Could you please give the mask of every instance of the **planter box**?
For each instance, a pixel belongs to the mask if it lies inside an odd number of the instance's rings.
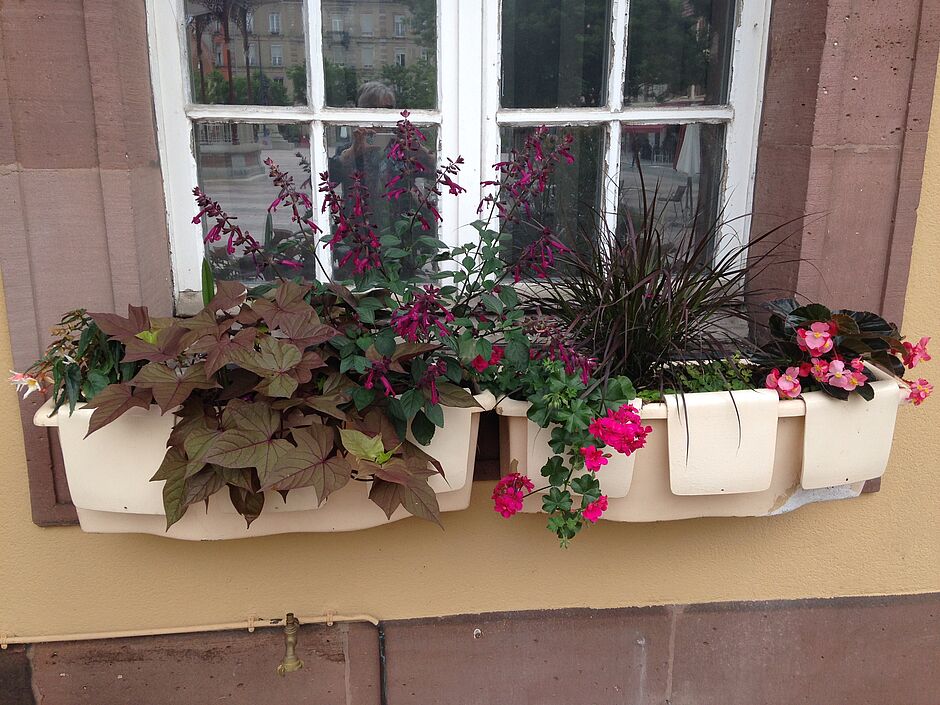
[[[905,397],[896,379],[870,367],[876,398],[869,403],[855,396],[846,402],[833,399],[822,392],[811,392],[796,400],[778,400],[775,391],[763,390],[689,394],[642,406],[641,416],[652,429],[645,448],[628,458],[616,453],[596,475],[610,503],[603,519],[634,522],[673,520],[709,516],[765,516],[786,512],[808,503],[859,496],[865,481],[882,476],[887,465],[899,402]],[[547,443],[550,434],[526,418],[527,403],[503,399],[495,407],[501,418],[501,466],[508,469],[511,459],[519,460],[519,470],[539,486],[545,485],[539,469],[551,453]],[[535,494],[526,500],[524,512],[539,512],[542,498]]]
[[[131,409],[116,421],[84,439],[92,411],[77,407],[73,414],[51,413],[51,399],[34,416],[35,425],[57,427],[70,491],[83,531],[106,533],[146,533],[186,540],[230,539],[293,532],[324,532],[360,530],[389,523],[411,516],[400,507],[390,518],[367,497],[372,483],[352,482],[334,493],[318,508],[315,490],[309,487],[290,491],[286,502],[277,491],[266,492],[263,514],[246,529],[245,521],[236,511],[224,489],[211,497],[207,511],[202,504],[191,506],[182,519],[166,531],[162,496],[163,482],[149,482],[162,462],[174,420],[173,414],[161,415],[157,407]],[[431,444],[423,449],[442,463],[444,476],[437,475],[429,479],[442,511],[462,510],[469,506],[480,412],[493,408],[496,399],[488,392],[474,397],[484,409],[444,408],[445,428],[437,430]]]

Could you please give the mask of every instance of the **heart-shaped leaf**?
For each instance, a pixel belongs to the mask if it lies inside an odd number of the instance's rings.
[[[111,338],[126,343],[140,332],[150,330],[152,326],[147,307],[137,307],[129,305],[127,318],[118,314],[106,313],[88,313],[101,330]]]
[[[186,400],[190,393],[197,389],[212,389],[221,386],[215,381],[206,377],[204,363],[198,363],[192,366],[171,368],[163,363],[151,362],[142,368],[130,383],[133,387],[151,389],[156,402],[164,413],[171,410]]]
[[[133,389],[127,384],[111,384],[96,395],[85,407],[94,410],[90,419],[88,431],[85,437],[118,418],[130,409],[135,407],[147,409],[153,399],[153,395],[149,389]]]
[[[350,479],[352,468],[346,460],[335,453],[334,432],[332,428],[324,425],[314,425],[309,427],[294,430],[291,435],[297,445],[296,449],[288,453],[268,476],[262,489],[272,489],[283,492],[298,488],[312,486],[315,490],[320,504],[333,492],[346,485]]]
[[[389,519],[396,509],[401,506],[412,515],[432,522],[441,527],[439,505],[435,494],[426,481],[416,481],[411,484],[400,484],[379,479],[375,479],[369,494],[370,500],[380,507]]]

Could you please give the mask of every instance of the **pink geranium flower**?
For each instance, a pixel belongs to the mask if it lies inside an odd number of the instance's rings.
[[[781,374],[779,370],[774,368],[770,374],[766,377],[765,386],[770,389],[775,389],[781,398],[786,399],[793,399],[801,395],[802,389],[799,379],[800,367],[788,367],[785,372]]]
[[[512,473],[499,480],[491,496],[494,501],[494,510],[505,518],[509,518],[522,509],[526,492],[531,492],[534,488],[533,482],[519,473]]]
[[[607,416],[594,419],[589,426],[589,433],[605,444],[628,456],[645,445],[647,435],[653,431],[651,427],[642,425],[641,418],[636,409],[631,404],[624,404],[617,411],[609,410]]]
[[[829,323],[818,322],[811,324],[809,331],[802,328],[797,329],[797,341],[800,348],[807,351],[816,356],[826,353],[832,350],[834,343],[832,339],[832,328]]]
[[[583,515],[585,519],[591,523],[595,523],[608,508],[608,497],[602,494],[597,500],[588,504],[583,510]]]
[[[601,450],[592,445],[580,448],[580,452],[584,458],[585,466],[588,471],[595,472],[608,463],[608,459]]]
[[[902,354],[904,365],[912,370],[920,361],[929,361],[932,359],[928,352],[926,347],[930,340],[930,337],[922,337],[917,344],[913,344],[906,342],[902,343],[904,350]]]
[[[916,406],[921,405],[932,393],[933,389],[933,385],[923,378],[919,378],[916,382],[908,382],[909,388],[907,400]]]

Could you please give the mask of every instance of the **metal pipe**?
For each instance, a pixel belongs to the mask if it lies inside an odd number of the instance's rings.
[[[93,640],[166,635],[221,631],[242,630],[253,632],[256,628],[269,627],[283,627],[284,617],[269,618],[249,617],[246,621],[176,627],[151,628],[132,630],[121,630],[81,633],[22,636],[0,633],[0,649],[6,649],[9,644],[35,644],[48,642]],[[376,617],[366,614],[353,614],[347,615],[328,613],[324,615],[308,616],[301,616],[294,618],[301,624],[324,624],[331,626],[337,622],[368,622],[378,627],[379,621]]]

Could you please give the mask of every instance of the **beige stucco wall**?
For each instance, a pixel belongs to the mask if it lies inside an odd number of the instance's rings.
[[[471,510],[444,515],[445,531],[416,520],[353,534],[280,536],[215,543],[178,542],[149,536],[84,534],[77,528],[37,528],[30,519],[24,452],[14,391],[2,386],[0,398],[0,634],[27,636],[209,624],[285,613],[366,612],[381,618],[404,618],[459,613],[582,606],[602,607],[732,600],[779,599],[940,591],[940,396],[921,409],[902,409],[891,463],[881,492],[852,501],[811,506],[777,518],[696,520],[657,525],[600,524],[583,534],[568,551],[560,551],[538,516],[521,516],[505,522],[490,509],[490,484],[476,483]],[[909,334],[940,336],[936,291],[940,290],[940,269],[935,265],[940,243],[940,101],[936,96],[904,324]],[[0,300],[0,370],[11,367],[6,313]],[[940,381],[940,363],[926,364],[923,373]]]

